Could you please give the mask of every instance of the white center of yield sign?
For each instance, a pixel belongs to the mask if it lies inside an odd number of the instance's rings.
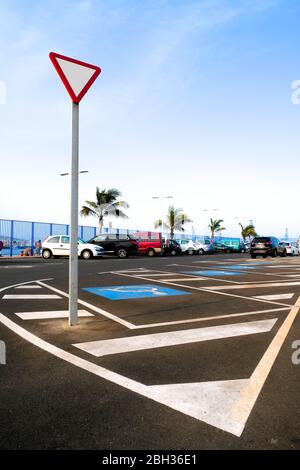
[[[49,52],[49,57],[69,94],[73,102],[78,104],[101,72],[101,69],[97,66],[53,52]]]
[[[57,58],[57,62],[58,62],[61,68],[76,96],[78,96],[95,72],[95,70],[60,58]]]

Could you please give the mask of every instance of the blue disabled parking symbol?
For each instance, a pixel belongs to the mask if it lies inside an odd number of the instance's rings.
[[[107,298],[111,300],[121,300],[141,298],[161,298],[171,296],[190,295],[190,293],[185,291],[168,288],[159,286],[152,284],[140,284],[138,285],[125,285],[117,286],[95,287],[84,288],[84,290],[93,294]]]

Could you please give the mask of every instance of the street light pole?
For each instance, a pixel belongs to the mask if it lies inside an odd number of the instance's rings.
[[[152,197],[152,199],[160,199],[161,201],[161,217],[162,227],[161,231],[162,235],[162,240],[164,236],[163,226],[164,208],[164,199],[173,199],[173,196],[154,196],[156,197]]]

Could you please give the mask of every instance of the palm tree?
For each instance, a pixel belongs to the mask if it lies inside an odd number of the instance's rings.
[[[85,201],[86,205],[82,206],[80,213],[82,216],[86,217],[91,215],[97,217],[99,222],[99,229],[101,234],[104,223],[104,218],[107,216],[112,216],[124,218],[129,218],[120,208],[129,208],[129,204],[124,201],[119,201],[116,199],[122,195],[122,194],[119,190],[114,188],[99,190],[99,187],[96,188],[96,201]]]
[[[176,208],[172,205],[169,205],[168,212],[166,218],[166,222],[164,222],[160,219],[156,220],[154,224],[155,228],[162,227],[170,232],[170,238],[173,239],[175,230],[184,231],[184,224],[193,221],[185,214],[181,208]]]
[[[240,222],[239,224],[241,228],[241,235],[245,243],[247,237],[250,240],[251,237],[253,237],[257,236],[257,233],[253,224],[248,224],[248,225],[244,227]]]
[[[223,227],[220,225],[224,222],[223,221],[222,219],[218,219],[212,220],[214,219],[210,218],[210,224],[207,226],[209,227],[211,232],[211,237],[213,241],[216,233],[220,233],[220,232],[225,230],[225,227]]]

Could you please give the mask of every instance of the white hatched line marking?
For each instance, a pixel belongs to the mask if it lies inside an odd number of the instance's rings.
[[[20,300],[32,300],[51,299],[61,299],[61,297],[57,295],[47,294],[40,294],[42,295],[36,294],[15,294],[17,295],[11,294],[7,294],[9,295],[5,295],[4,294],[3,299],[11,300],[9,299]]]
[[[300,305],[300,296],[297,300],[290,312],[277,332],[271,343],[251,376],[248,384],[242,391],[239,399],[231,409],[230,417],[242,426],[241,433],[263,386],[286,338],[299,311]]]
[[[76,347],[97,357],[115,354],[172,346],[212,340],[253,334],[269,332],[277,321],[277,317],[276,319],[261,320],[236,324],[230,324],[218,326],[205,327],[194,329],[171,332],[112,339],[72,344]]]
[[[24,320],[43,319],[68,318],[69,316],[69,311],[65,310],[60,310],[62,311],[49,311],[31,312],[27,312],[15,313],[17,316]],[[88,312],[85,310],[78,310],[78,316],[81,317],[87,317],[94,316],[93,314]]]

